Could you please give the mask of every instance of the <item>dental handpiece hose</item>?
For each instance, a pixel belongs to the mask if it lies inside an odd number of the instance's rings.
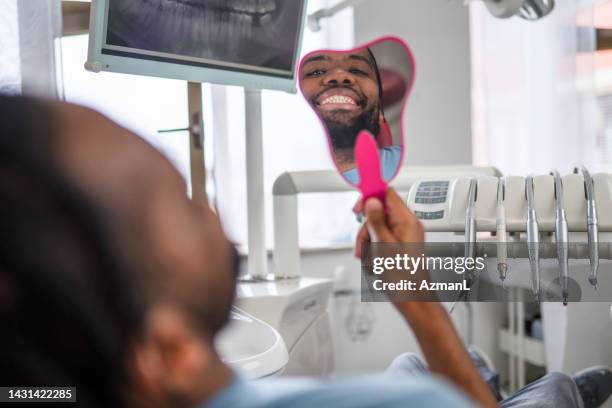
[[[588,218],[587,222],[588,230],[588,240],[591,268],[589,276],[589,282],[597,289],[598,278],[597,277],[598,273],[599,259],[598,247],[599,243],[598,234],[598,225],[597,214],[594,200],[588,200]]]
[[[564,305],[567,305],[568,297],[569,276],[568,255],[568,225],[565,210],[563,204],[563,186],[560,174],[556,170],[549,173],[554,177],[555,189],[555,236],[560,272],[560,279],[563,301]]]
[[[599,253],[598,220],[593,180],[588,170],[583,165],[574,170],[575,173],[582,173],[584,181],[585,193],[585,197],[587,204],[587,222],[588,240],[590,264],[591,267],[588,279],[590,284],[597,289],[597,278],[599,263]]]
[[[507,249],[506,215],[504,206],[505,178],[500,178],[498,184],[496,218],[496,231],[498,244],[497,245],[497,267],[500,279],[503,286],[507,275]]]
[[[477,179],[471,179],[470,182],[468,194],[468,198],[466,211],[465,228],[465,257],[467,258],[474,257],[475,251],[476,231],[475,207],[477,184]]]
[[[533,176],[528,176],[526,180],[526,191],[528,211],[527,214],[527,237],[528,251],[531,271],[532,273],[532,290],[537,302],[540,298],[540,268],[539,245],[539,225],[537,220],[537,216],[535,208]]]

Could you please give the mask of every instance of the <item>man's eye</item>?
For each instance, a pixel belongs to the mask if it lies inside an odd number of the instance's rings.
[[[360,69],[354,68],[355,69],[351,69],[350,72],[352,74],[362,76],[366,76],[370,75],[366,72]]]
[[[307,77],[318,77],[324,74],[325,72],[325,71],[321,69],[317,69],[312,71],[307,74]]]

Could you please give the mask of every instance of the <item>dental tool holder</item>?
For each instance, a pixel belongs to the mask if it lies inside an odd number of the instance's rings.
[[[444,246],[440,246],[432,245],[427,247],[427,255],[434,257],[460,257],[464,256],[464,243],[448,243]],[[483,241],[475,243],[474,248],[474,256],[479,257],[496,257],[498,248],[495,241]],[[587,243],[574,243],[570,242],[567,246],[569,259],[589,259],[589,248]],[[525,259],[529,258],[528,248],[527,245],[510,245],[506,248],[507,254],[507,258],[514,259]],[[556,244],[548,242],[539,244],[540,259],[557,259],[557,254]],[[604,243],[599,243],[599,258],[608,260],[612,259],[612,244]]]
[[[408,195],[408,204],[420,217],[428,232],[465,232],[468,195],[471,178],[467,177],[427,179],[413,185]],[[587,204],[584,180],[582,174],[570,174],[562,177],[563,187],[563,204],[567,216],[568,232],[587,232]],[[508,176],[506,179],[504,203],[506,218],[506,230],[509,234],[526,232],[527,218],[527,204],[525,184],[526,177]],[[475,223],[477,232],[497,232],[496,220],[498,177],[485,176],[477,178],[477,189],[475,205]],[[533,177],[535,207],[542,242],[547,242],[546,233],[555,234],[555,206],[554,177],[550,175],[542,175]],[[592,175],[597,206],[599,233],[612,232],[612,174],[602,174]],[[423,203],[422,197],[417,197],[421,183],[448,183],[445,202]],[[430,212],[418,211],[430,207]],[[432,216],[422,214],[437,214],[436,219]],[[602,257],[608,250],[602,249]]]

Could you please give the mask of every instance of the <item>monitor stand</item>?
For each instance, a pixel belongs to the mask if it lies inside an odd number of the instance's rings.
[[[204,137],[203,114],[202,89],[202,83],[188,82],[188,107],[190,159],[191,196],[194,201],[202,202],[207,200],[206,189],[206,171],[204,155]]]
[[[241,278],[241,281],[255,281],[268,280],[267,265],[266,233],[265,216],[265,189],[264,185],[263,148],[262,101],[261,90],[245,89],[245,110],[246,162],[247,197],[248,241],[248,257],[247,274]]]
[[[247,205],[248,235],[248,259],[247,274],[240,277],[242,282],[271,280],[272,275],[268,275],[265,221],[265,188],[264,183],[262,109],[261,90],[255,90],[245,89],[245,114]],[[192,194],[192,200],[207,200],[206,189],[206,180],[203,145],[204,141],[202,114],[202,87],[200,83],[188,82],[189,131],[190,135],[190,159]]]

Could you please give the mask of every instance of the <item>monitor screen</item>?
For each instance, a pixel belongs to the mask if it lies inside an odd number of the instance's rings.
[[[218,81],[219,74],[206,76],[211,71],[201,71],[199,76],[195,68],[218,70],[225,72],[294,81],[297,61],[299,55],[306,0],[97,0],[105,5],[97,8],[99,12],[92,11],[92,16],[98,21],[99,47],[96,60],[101,60],[100,69],[126,71],[126,63],[108,65],[107,61],[116,62],[113,58],[123,58],[190,67],[192,70],[160,69],[157,75],[204,82],[210,77],[210,82],[218,82],[247,86],[239,76],[226,76],[224,80]],[[152,66],[141,72],[146,75],[150,73]],[[130,71],[135,71],[137,65],[132,64]]]

